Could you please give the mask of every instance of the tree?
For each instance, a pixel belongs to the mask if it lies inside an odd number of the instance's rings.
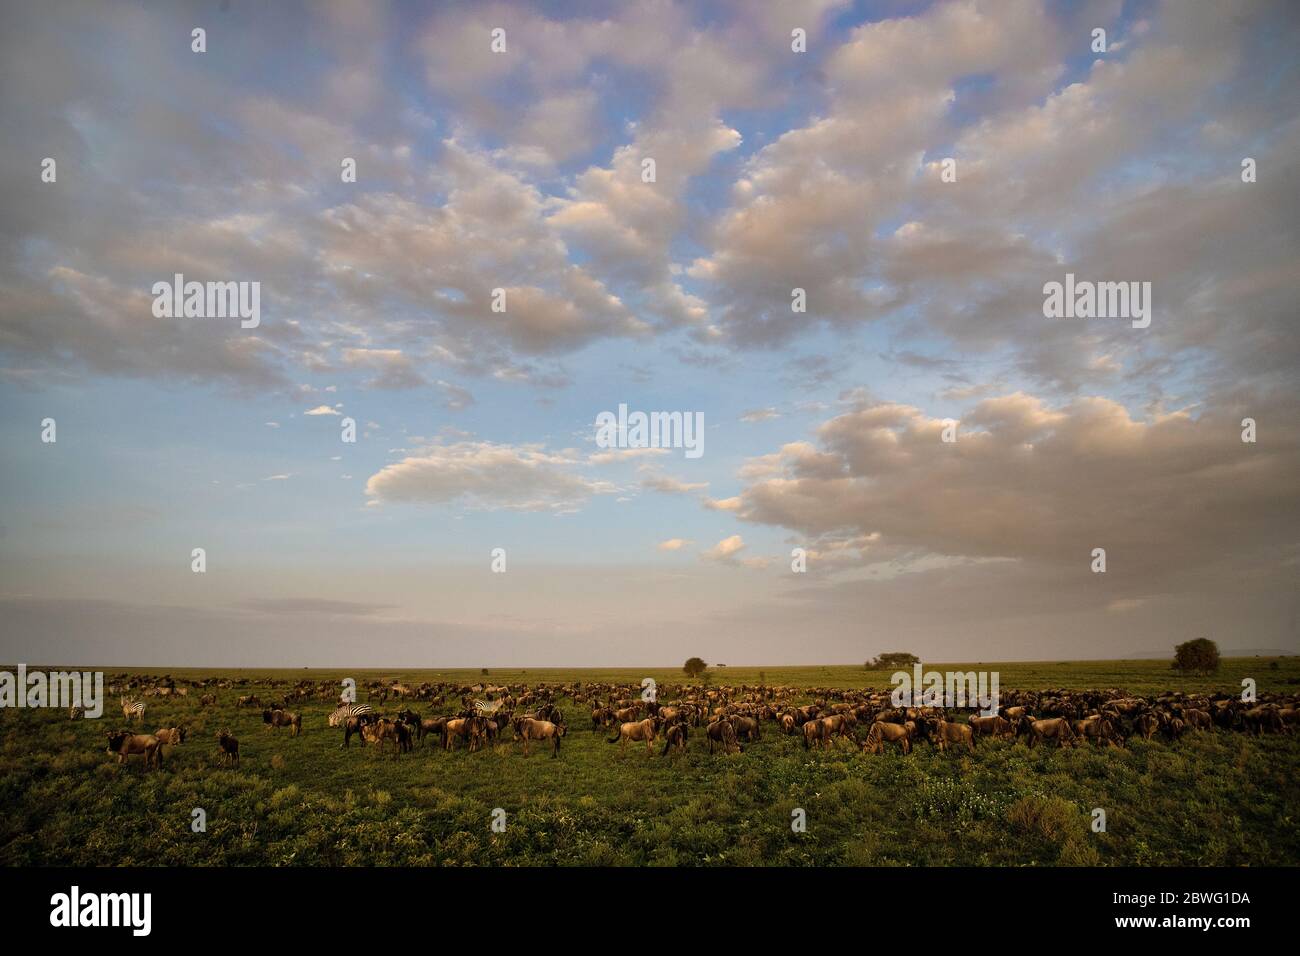
[[[866,664],[866,669],[883,669],[905,667],[909,667],[920,662],[920,658],[913,654],[906,652],[888,652],[881,654],[873,661]]]
[[[683,670],[690,678],[696,678],[706,670],[708,666],[700,657],[691,657],[684,663]]]
[[[1211,673],[1218,671],[1220,664],[1220,653],[1216,643],[1208,638],[1198,638],[1175,646],[1175,659],[1172,666],[1176,671]]]

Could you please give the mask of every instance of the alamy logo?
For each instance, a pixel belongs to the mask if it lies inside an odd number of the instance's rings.
[[[16,673],[6,670],[0,672],[0,708],[83,708],[86,718],[99,718],[103,712],[103,672],[54,671],[50,672],[33,671],[29,673],[25,664],[18,664]]]
[[[151,929],[151,893],[81,893],[78,886],[73,885],[69,893],[56,893],[51,898],[50,924],[55,927],[131,927],[135,936],[149,936]]]
[[[160,281],[153,284],[151,291],[155,297],[151,311],[156,318],[240,318],[242,329],[257,328],[260,324],[260,281],[195,282],[186,282],[182,274],[174,274],[173,282]]]
[[[999,672],[924,672],[920,663],[914,665],[913,674],[898,670],[891,677],[891,683],[896,685],[891,694],[891,702],[894,707],[939,707],[956,708],[977,707],[985,717],[997,715],[999,707]]]
[[[702,456],[704,420],[703,412],[628,412],[627,404],[619,404],[617,416],[609,411],[600,412],[595,421],[597,445],[601,448],[685,448],[685,458],[695,459]]]
[[[1151,282],[1094,282],[1086,280],[1076,281],[1073,273],[1067,273],[1064,283],[1052,281],[1043,286],[1044,301],[1043,315],[1048,318],[1129,318],[1133,328],[1145,329],[1150,326],[1152,305]]]

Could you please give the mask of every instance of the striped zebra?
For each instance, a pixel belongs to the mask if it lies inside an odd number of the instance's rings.
[[[337,727],[342,725],[349,719],[356,716],[372,713],[372,707],[368,704],[352,704],[341,706],[329,715],[327,724],[331,727]]]
[[[142,721],[146,708],[144,701],[130,699],[126,697],[122,697],[120,702],[124,716],[128,721],[133,719]]]

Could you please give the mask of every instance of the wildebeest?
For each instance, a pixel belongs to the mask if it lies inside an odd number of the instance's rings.
[[[994,736],[999,737],[1010,736],[1014,735],[1014,727],[1010,721],[998,715],[985,716],[973,715],[969,719],[969,724],[974,736]]]
[[[1098,714],[1073,722],[1072,729],[1074,736],[1085,739],[1092,739],[1099,744],[1103,742],[1114,745],[1122,745],[1123,740],[1116,730],[1114,724],[1110,718]]]
[[[824,719],[819,718],[806,721],[802,728],[804,750],[820,747],[828,746],[831,733],[831,729]]]
[[[274,729],[288,726],[291,730],[291,736],[297,737],[301,731],[301,714],[296,714],[280,709],[265,709],[263,713],[263,721],[269,729]]]
[[[736,715],[729,718],[739,740],[754,741],[760,739],[760,727],[759,722],[756,718],[742,715]]]
[[[447,722],[449,718],[444,716],[435,718],[422,718],[417,729],[417,740],[422,741],[428,736],[436,736],[440,743]]]
[[[721,719],[707,724],[706,735],[709,742],[709,752],[713,754],[715,744],[722,746],[724,753],[741,752],[743,748],[738,741],[732,721],[726,719]]]
[[[549,721],[525,717],[517,720],[514,725],[515,737],[523,740],[523,750],[526,757],[528,753],[529,741],[534,740],[550,740],[554,743],[552,757],[558,757],[560,751],[561,739],[567,731],[565,727]]]
[[[458,738],[466,740],[468,750],[472,752],[479,749],[488,732],[487,727],[488,722],[485,718],[474,716],[467,716],[449,719],[443,727],[443,739],[444,749],[449,750],[453,749],[453,741]]]
[[[1247,733],[1261,735],[1266,732],[1285,733],[1286,728],[1279,708],[1273,704],[1260,704],[1241,712],[1240,717],[1243,727]]]
[[[146,770],[151,766],[162,767],[162,745],[156,736],[149,734],[133,734],[128,730],[107,731],[107,751],[118,754],[119,764],[125,763],[128,755],[138,754],[143,755]]]
[[[955,743],[963,744],[971,751],[975,751],[975,735],[970,725],[939,719],[931,724],[930,729],[931,740],[941,752],[946,750],[948,744]]]
[[[1028,739],[1028,746],[1032,749],[1040,739],[1056,739],[1059,748],[1074,743],[1074,735],[1069,719],[1061,717],[1036,720],[1030,717],[1023,717],[1021,726]]]
[[[614,714],[612,709],[608,707],[593,707],[591,714],[592,720],[592,728],[593,732],[597,732],[614,721]]]
[[[628,741],[645,741],[647,753],[651,753],[656,736],[655,720],[651,717],[638,721],[624,722],[620,724],[618,733],[606,742],[611,743],[620,743],[620,752],[625,752]]]
[[[178,745],[184,742],[186,732],[184,727],[177,726],[169,728],[161,728],[155,731],[154,735],[162,744],[171,745]]]
[[[899,724],[876,721],[872,725],[866,738],[861,745],[862,750],[867,753],[878,754],[883,753],[884,743],[893,743],[899,746],[904,754],[909,754],[911,750],[911,740],[914,724]]]
[[[1134,722],[1135,727],[1145,740],[1150,740],[1160,727],[1160,722],[1156,715],[1148,712],[1139,715]]]
[[[382,754],[386,742],[392,740],[394,747],[394,757],[411,749],[411,730],[405,723],[387,718],[380,718],[361,727],[362,738],[365,742],[375,744]]]
[[[219,732],[215,735],[220,747],[224,760],[234,766],[239,766],[239,741],[227,729]]]
[[[662,755],[667,755],[671,749],[680,752],[685,752],[687,748],[688,734],[688,726],[684,721],[670,725],[665,732],[665,746]]]

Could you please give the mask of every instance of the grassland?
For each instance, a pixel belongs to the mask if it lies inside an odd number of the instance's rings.
[[[1038,748],[1000,741],[971,756],[919,748],[911,755],[865,756],[848,747],[812,754],[770,728],[742,754],[710,756],[698,734],[686,755],[666,758],[634,748],[624,754],[591,730],[582,707],[564,702],[571,727],[559,760],[537,748],[526,759],[515,744],[473,754],[426,748],[396,759],[357,745],[342,750],[340,733],[325,726],[329,705],[305,705],[303,737],[265,730],[258,712],[234,708],[235,692],[225,691],[217,708],[200,709],[196,700],[150,699],[145,729],[183,722],[192,739],[168,753],[164,771],[145,773],[136,757],[123,768],[103,748],[103,731],[122,722],[111,708],[99,721],[69,721],[62,711],[0,711],[0,862],[5,864],[272,865],[761,865],[1295,865],[1300,863],[1300,738],[1294,735],[1256,738],[1220,731],[1190,734],[1178,743],[1132,740],[1127,751]],[[1113,687],[1147,695],[1168,689],[1239,692],[1241,677],[1254,677],[1261,690],[1296,691],[1300,660],[1230,659],[1215,677],[1182,677],[1158,661],[928,665],[927,669],[997,669],[1003,689]],[[373,672],[404,680],[522,682],[681,680],[673,670],[530,670]],[[888,687],[888,673],[848,667],[717,668],[714,684],[769,683],[803,687]],[[218,672],[252,679],[369,679],[371,671],[310,670]],[[241,739],[242,767],[222,767],[212,735],[227,726]],[[793,833],[789,822],[796,807],[807,811],[807,833]],[[207,832],[191,832],[192,809],[206,810]],[[1106,810],[1106,833],[1090,829],[1094,807]],[[491,831],[492,810],[506,810],[505,833]],[[216,672],[170,669],[172,677],[210,676]]]

